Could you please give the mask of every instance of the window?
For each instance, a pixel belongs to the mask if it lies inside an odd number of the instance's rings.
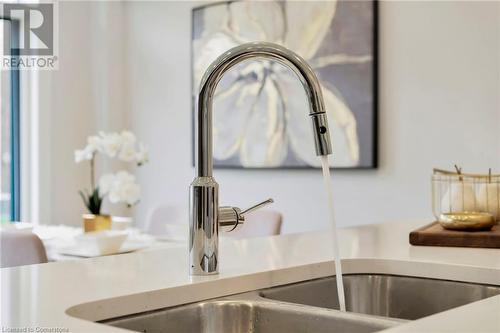
[[[20,127],[19,120],[19,74],[18,70],[0,70],[0,106],[1,108],[0,135],[0,217],[2,222],[7,221],[18,221],[20,217],[20,138],[19,131]],[[17,22],[0,18],[0,47],[12,47],[17,44]]]

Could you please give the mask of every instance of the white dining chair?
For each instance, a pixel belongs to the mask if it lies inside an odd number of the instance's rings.
[[[188,226],[188,217],[187,212],[183,207],[166,204],[161,204],[151,210],[146,223],[145,231],[149,234],[161,239],[161,238],[173,240],[187,240]]]
[[[231,232],[223,233],[223,237],[235,239],[269,236],[274,235],[279,235],[281,232],[283,218],[281,213],[273,210],[259,210],[245,216],[245,222],[235,230]]]
[[[48,262],[45,248],[42,242],[38,236],[29,231],[8,230],[2,230],[0,233],[0,267],[11,267],[34,264],[44,263]]]

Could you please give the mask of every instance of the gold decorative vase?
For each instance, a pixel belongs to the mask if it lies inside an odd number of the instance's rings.
[[[110,215],[100,215],[88,214],[84,214],[82,215],[83,219],[83,226],[84,232],[88,232],[104,230],[110,230],[111,228],[111,224],[112,220]]]

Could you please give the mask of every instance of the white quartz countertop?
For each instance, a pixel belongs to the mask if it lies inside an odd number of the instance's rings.
[[[184,243],[176,247],[98,258],[1,269],[1,326],[4,333],[13,328],[39,329],[44,328],[61,329],[60,332],[119,332],[124,330],[92,322],[100,320],[222,296],[332,275],[334,270],[330,231],[323,231],[235,241],[225,239],[220,246],[220,275],[205,277],[192,277],[188,276],[187,247]],[[408,232],[426,224],[425,220],[344,228],[339,231],[343,273],[372,273],[404,275],[500,285],[500,249],[484,249],[411,246],[408,242]],[[389,332],[500,332],[500,295],[392,328]]]

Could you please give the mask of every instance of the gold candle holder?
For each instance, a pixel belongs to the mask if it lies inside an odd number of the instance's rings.
[[[439,169],[434,169],[432,179],[433,212],[436,219],[444,228],[454,230],[483,230],[491,228],[498,221],[500,221],[500,175],[492,174],[491,168],[487,174],[480,174],[464,173],[459,166],[455,165],[455,171],[450,171]]]

